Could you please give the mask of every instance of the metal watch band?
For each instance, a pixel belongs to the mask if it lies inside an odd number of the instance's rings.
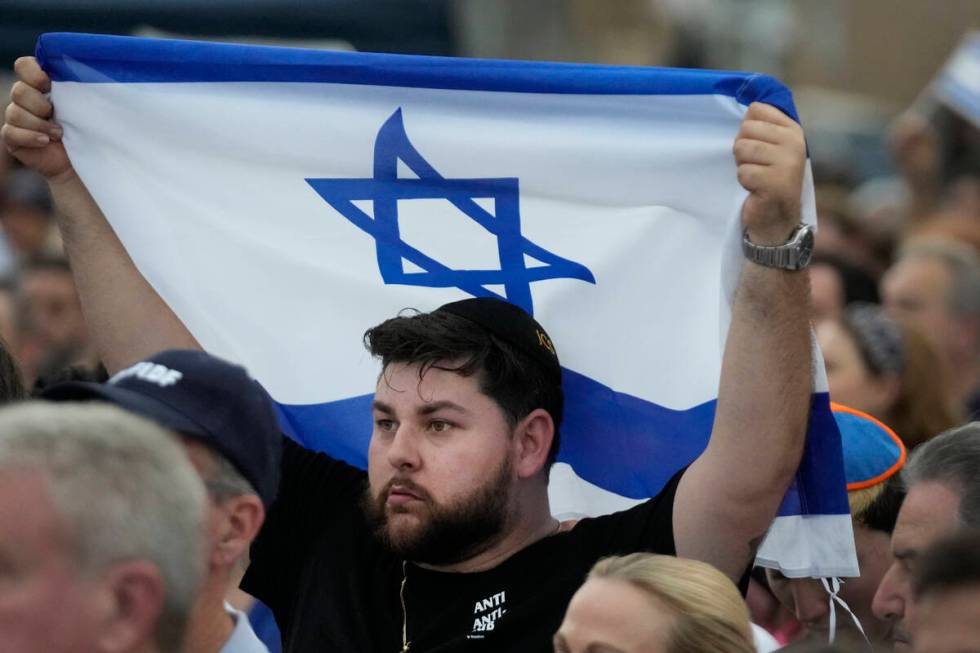
[[[747,229],[743,234],[742,247],[744,255],[751,261],[763,266],[793,271],[802,269],[809,263],[813,249],[813,229],[810,225],[800,224],[795,229],[786,243],[782,245],[769,246],[753,244],[749,239]]]

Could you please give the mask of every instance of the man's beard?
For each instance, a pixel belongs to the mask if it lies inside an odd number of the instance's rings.
[[[496,473],[487,484],[467,496],[448,505],[436,504],[426,491],[405,479],[392,479],[376,497],[368,487],[362,498],[362,506],[376,538],[397,557],[410,561],[434,565],[454,564],[470,558],[490,548],[502,538],[509,520],[508,512],[513,463],[508,456],[501,464]],[[411,511],[420,522],[410,531],[393,535],[386,503],[390,488],[395,482],[420,495],[421,511]],[[409,514],[409,511],[395,508],[394,513]]]

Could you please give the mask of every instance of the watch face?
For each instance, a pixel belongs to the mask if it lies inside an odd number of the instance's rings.
[[[812,227],[806,227],[799,246],[799,250],[798,269],[802,269],[808,265],[812,256],[815,242],[814,231]]]

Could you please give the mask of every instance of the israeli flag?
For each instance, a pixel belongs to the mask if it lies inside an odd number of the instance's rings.
[[[549,330],[562,361],[567,400],[562,451],[552,475],[551,498],[555,514],[597,514],[624,508],[656,493],[675,472],[698,457],[709,439],[734,288],[741,264],[739,213],[747,192],[737,183],[731,147],[748,104],[758,99],[796,117],[789,91],[771,78],[754,74],[343,53],[71,34],[42,35],[36,55],[54,81],[52,95],[70,158],[143,274],[207,350],[245,364],[277,400],[284,431],[306,445],[364,468],[371,429],[370,403],[379,368],[361,346],[363,331],[409,306],[425,310],[468,296],[499,296],[526,308]],[[857,575],[840,448],[821,368],[805,458],[758,559],[791,575]],[[807,222],[816,219],[810,181],[803,199]]]

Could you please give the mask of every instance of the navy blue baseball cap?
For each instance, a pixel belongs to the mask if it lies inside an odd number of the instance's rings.
[[[171,350],[159,353],[118,372],[104,384],[84,382],[68,382],[54,385],[44,390],[41,397],[55,401],[77,401],[98,400],[112,403],[209,446],[227,459],[253,486],[267,508],[277,493],[282,449],[282,438],[271,399],[259,383],[249,376],[245,368],[201,351],[191,350]]]

